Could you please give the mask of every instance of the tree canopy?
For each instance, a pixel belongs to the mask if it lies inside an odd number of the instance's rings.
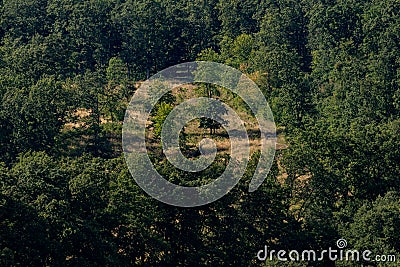
[[[141,0],[7,0],[0,3],[0,266],[266,266],[345,266],[328,260],[321,262],[260,262],[256,253],[266,245],[272,249],[309,249],[322,250],[336,246],[336,239],[345,238],[352,249],[370,249],[376,255],[400,255],[400,2],[396,0],[301,0],[185,0],[181,1]],[[258,85],[271,107],[278,130],[278,144],[274,163],[262,186],[253,193],[248,193],[248,185],[257,166],[259,152],[254,149],[244,176],[231,192],[214,203],[191,209],[169,206],[152,199],[135,182],[128,170],[123,156],[121,142],[122,124],[129,101],[142,82],[159,71],[176,64],[196,60],[212,61],[226,64],[242,71]],[[161,151],[159,140],[163,123],[172,109],[183,101],[184,96],[225,99],[249,119],[254,116],[241,98],[216,85],[192,84],[176,89],[162,98],[152,112],[146,131],[149,137],[147,143],[155,168],[172,182],[192,185],[210,182],[224,171],[230,159],[228,149],[219,149],[213,165],[199,173],[184,172],[171,165]],[[212,119],[201,118],[181,132],[183,154],[193,159],[199,155],[199,149],[190,143],[207,136],[225,143],[227,133]],[[216,117],[224,115],[225,110],[212,110]],[[252,127],[251,136],[259,137],[259,130]],[[372,266],[398,266],[394,263],[381,264]]]

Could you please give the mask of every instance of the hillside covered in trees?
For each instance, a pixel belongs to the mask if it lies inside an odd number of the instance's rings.
[[[0,8],[0,266],[361,266],[361,262],[335,262],[327,260],[318,262],[261,262],[256,253],[266,245],[272,249],[322,250],[336,246],[337,239],[346,238],[349,248],[371,250],[374,254],[397,255],[398,263],[362,263],[366,266],[398,266],[400,259],[400,2],[395,0],[52,0],[1,0]],[[259,153],[255,149],[244,176],[231,192],[216,202],[195,208],[182,208],[166,205],[148,196],[135,182],[127,168],[121,146],[122,123],[127,105],[140,83],[159,71],[176,64],[196,60],[211,61],[227,64],[247,74],[261,89],[273,111],[278,130],[279,143],[272,169],[261,187],[253,193],[248,193],[248,184],[257,165]],[[199,176],[178,170],[168,163],[157,145],[162,121],[182,96],[195,94],[210,97],[227,97],[232,105],[246,114],[246,109],[240,100],[227,96],[222,89],[215,93],[203,87],[181,89],[181,95],[166,95],[154,111],[149,147],[154,146],[152,160],[158,171],[178,183],[179,179],[208,181],[223,171],[230,153],[219,152],[212,166]],[[198,141],[189,127],[186,133],[187,154],[197,154],[190,146]],[[199,129],[203,135],[226,142],[223,130],[211,131]],[[200,126],[208,127],[204,120]]]

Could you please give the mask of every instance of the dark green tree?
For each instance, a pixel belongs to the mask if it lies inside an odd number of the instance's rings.
[[[64,92],[60,83],[50,77],[42,79],[29,88],[11,89],[7,92],[3,98],[0,115],[3,122],[3,129],[9,135],[3,140],[7,145],[7,141],[13,145],[8,153],[15,155],[20,152],[31,150],[41,151],[39,150],[52,151],[56,141],[56,138],[60,132],[68,109],[68,95]]]

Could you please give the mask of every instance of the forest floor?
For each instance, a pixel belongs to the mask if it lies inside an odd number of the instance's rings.
[[[261,147],[260,132],[256,118],[251,113],[242,100],[224,88],[219,88],[219,94],[217,98],[235,110],[244,123],[249,138],[250,154],[252,154],[257,151],[260,151]],[[217,147],[218,153],[230,153],[231,143],[228,134],[224,128],[216,129],[215,134],[210,134],[209,129],[204,129],[199,127],[200,121],[199,119],[188,122],[185,126],[184,129],[186,137],[186,145],[192,150],[198,150],[198,145],[202,139],[207,138],[213,139]],[[172,94],[176,97],[176,106],[187,100],[203,96],[198,86],[192,85],[186,85],[181,87],[177,87],[172,90]],[[287,148],[283,128],[277,128],[277,138],[276,149],[281,150]],[[159,146],[159,140],[153,140],[151,133],[148,136],[150,140],[148,144],[150,148]],[[197,156],[199,154],[193,153]]]
[[[260,151],[261,145],[260,134],[257,121],[246,106],[243,101],[233,94],[223,88],[219,88],[220,95],[217,98],[235,110],[244,123],[249,139],[250,155],[257,151]],[[202,139],[207,138],[213,139],[216,145],[219,154],[230,153],[231,143],[228,135],[224,128],[216,129],[215,134],[210,134],[208,129],[199,128],[200,123],[198,119],[187,123],[185,126],[186,141],[186,145],[191,151],[195,152],[191,155],[198,156],[198,145]],[[203,96],[198,86],[192,85],[183,85],[185,86],[173,88],[172,93],[176,100],[176,106],[189,99],[197,98]],[[90,110],[78,109],[73,115],[76,119],[76,121],[65,124],[64,128],[64,132],[68,132],[72,133],[76,130],[85,127],[85,123],[90,117]],[[276,149],[281,150],[287,148],[284,132],[284,128],[277,128],[276,134],[277,138]],[[160,140],[156,140],[153,136],[151,130],[147,134],[148,140],[148,148],[156,150],[160,148]],[[121,140],[113,138],[113,146],[116,147],[120,145]],[[100,120],[101,124],[111,123],[107,118],[101,117]],[[83,142],[81,145],[84,146]]]

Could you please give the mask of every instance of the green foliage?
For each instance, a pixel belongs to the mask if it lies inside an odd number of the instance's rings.
[[[0,266],[242,266],[285,265],[278,261],[264,263],[256,260],[256,253],[266,245],[274,249],[328,249],[342,236],[352,248],[373,250],[376,254],[399,254],[400,130],[400,6],[399,0],[337,1],[296,0],[230,1],[91,0],[87,1],[63,0],[0,1],[0,229]],[[168,206],[154,200],[140,189],[129,172],[121,153],[121,129],[127,104],[141,81],[165,67],[194,59],[224,63],[241,70],[257,83],[269,102],[280,130],[281,143],[272,169],[259,191],[248,193],[248,184],[256,167],[258,154],[251,158],[245,176],[231,192],[218,201],[202,207],[187,209]],[[204,184],[214,179],[225,170],[229,155],[218,152],[215,162],[201,173],[184,172],[175,168],[160,154],[151,155],[156,169],[171,182],[188,186]],[[176,103],[176,96],[167,92],[152,112],[155,141],[160,137],[163,122]],[[201,64],[196,77],[231,84],[239,77],[227,77],[217,69],[204,69]],[[227,95],[224,89],[213,85],[196,85],[199,96],[217,98]],[[239,111],[249,113],[248,107],[232,93],[231,100]],[[202,117],[200,126],[214,131],[221,125]],[[336,263],[326,261],[319,263],[293,263],[286,266],[332,266]],[[206,110],[210,114],[221,117],[226,110]],[[156,93],[167,85],[160,83],[151,88]]]
[[[106,70],[106,75],[108,83],[105,87],[104,92],[103,100],[105,108],[104,115],[108,116],[114,122],[118,121],[119,122],[123,121],[126,108],[129,100],[132,95],[134,87],[131,83],[128,78],[128,69],[125,63],[119,58],[110,58],[108,66]]]
[[[173,110],[174,106],[168,103],[162,102],[157,106],[157,108],[156,112],[152,120],[154,129],[153,131],[156,137],[159,138],[161,137],[161,133],[163,125],[163,124],[169,113]]]
[[[397,190],[397,192],[390,191],[383,196],[379,196],[375,201],[366,201],[355,213],[352,221],[347,227],[343,227],[342,231],[343,231],[342,235],[348,237],[354,249],[364,250],[367,249],[372,251],[373,255],[395,255],[398,260],[400,253],[399,235],[400,221],[400,197]],[[396,262],[388,262],[386,266],[396,266]]]
[[[220,0],[217,6],[219,13],[219,19],[221,22],[221,36],[227,36],[231,38],[234,38],[244,33],[247,34],[256,32],[259,20],[258,22],[254,17],[258,8],[259,2],[254,0],[244,0],[246,1],[232,0],[224,1]]]
[[[8,36],[12,38],[20,38],[25,41],[28,40],[37,34],[43,35],[47,33],[49,25],[47,24],[50,22],[49,18],[46,13],[47,0],[36,0],[27,2],[19,0],[12,0],[3,3],[0,7],[1,11],[0,24],[3,29],[6,30]]]
[[[56,137],[59,133],[63,125],[67,110],[68,95],[62,89],[61,84],[53,78],[43,78],[29,88],[17,88],[11,89],[4,95],[0,115],[2,121],[7,135],[3,137],[5,141],[12,144],[11,151],[5,150],[5,153],[15,154],[30,150],[42,150],[51,151]]]

